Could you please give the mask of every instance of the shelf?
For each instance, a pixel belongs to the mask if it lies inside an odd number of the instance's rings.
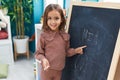
[[[0,39],[0,63],[6,64],[10,64],[10,65],[14,63],[13,54],[12,40],[11,37],[11,30],[10,21],[10,17],[9,16],[5,16],[8,20],[8,22],[6,30],[8,33],[8,38],[6,39]]]
[[[3,39],[5,40],[0,40],[0,45],[8,44],[12,42],[8,39]]]

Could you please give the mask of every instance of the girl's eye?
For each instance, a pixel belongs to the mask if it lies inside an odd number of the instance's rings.
[[[51,17],[48,17],[48,20],[51,20]]]
[[[57,17],[54,19],[58,20],[60,18]]]
[[[59,20],[61,18],[57,17],[53,17],[55,18],[48,17],[47,20],[53,20],[51,19],[55,20]]]

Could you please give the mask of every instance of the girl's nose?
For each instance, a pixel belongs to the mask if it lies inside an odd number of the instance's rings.
[[[52,20],[52,23],[55,23],[55,20]]]

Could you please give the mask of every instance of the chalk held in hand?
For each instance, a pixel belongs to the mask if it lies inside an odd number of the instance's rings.
[[[41,63],[41,61],[37,59],[35,60],[39,63]]]
[[[41,61],[37,59],[36,60],[37,62],[41,64]],[[43,69],[46,70],[51,66],[48,66]]]

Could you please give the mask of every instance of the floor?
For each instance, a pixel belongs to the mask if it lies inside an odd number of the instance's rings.
[[[9,67],[9,71],[7,79],[0,79],[1,80],[35,80],[34,71],[34,63],[33,65],[34,61],[34,57],[32,55],[29,60],[25,57],[23,56],[19,56],[17,60],[18,61],[15,61],[14,65],[10,65]]]

